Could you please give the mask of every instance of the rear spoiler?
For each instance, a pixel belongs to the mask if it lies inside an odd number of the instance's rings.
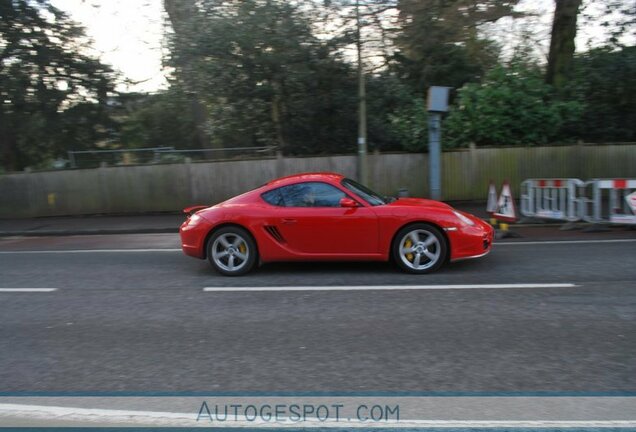
[[[200,210],[203,209],[207,208],[208,206],[203,205],[200,205],[196,206],[191,206],[183,209],[183,213],[188,214],[186,215],[190,216]]]

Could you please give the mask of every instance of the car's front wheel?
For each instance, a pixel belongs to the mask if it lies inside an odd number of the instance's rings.
[[[445,238],[438,228],[428,224],[418,223],[403,228],[398,232],[392,246],[392,255],[396,263],[404,270],[411,273],[422,274],[433,272],[441,267],[445,262],[448,250],[448,246]]]
[[[209,261],[216,271],[224,275],[231,276],[237,276],[246,274],[252,269],[257,261],[258,254],[255,242],[250,234],[243,228],[233,226],[229,226],[220,229],[213,234],[208,241],[207,248],[207,256]]]

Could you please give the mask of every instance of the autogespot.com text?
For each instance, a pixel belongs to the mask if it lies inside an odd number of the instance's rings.
[[[290,422],[294,423],[317,422],[395,422],[400,420],[400,406],[396,405],[360,404],[348,408],[343,404],[277,404],[273,405],[269,404],[209,404],[203,400],[198,413],[197,422],[209,422],[213,423],[228,422]]]

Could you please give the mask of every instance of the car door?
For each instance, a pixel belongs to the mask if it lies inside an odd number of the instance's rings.
[[[326,254],[336,256],[378,254],[378,223],[376,214],[371,208],[363,206],[345,208],[340,206],[340,198],[349,197],[345,192],[333,185],[321,182],[303,182],[282,187],[270,193],[276,194],[276,199],[270,201],[279,206],[276,212],[277,227],[290,249],[299,254]]]

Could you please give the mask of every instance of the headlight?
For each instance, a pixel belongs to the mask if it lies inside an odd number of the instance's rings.
[[[193,214],[188,220],[188,225],[194,225],[198,223],[202,218],[202,217],[196,214]]]
[[[475,224],[475,222],[469,218],[462,214],[456,211],[453,211],[454,214],[465,224],[470,226],[474,226]]]

